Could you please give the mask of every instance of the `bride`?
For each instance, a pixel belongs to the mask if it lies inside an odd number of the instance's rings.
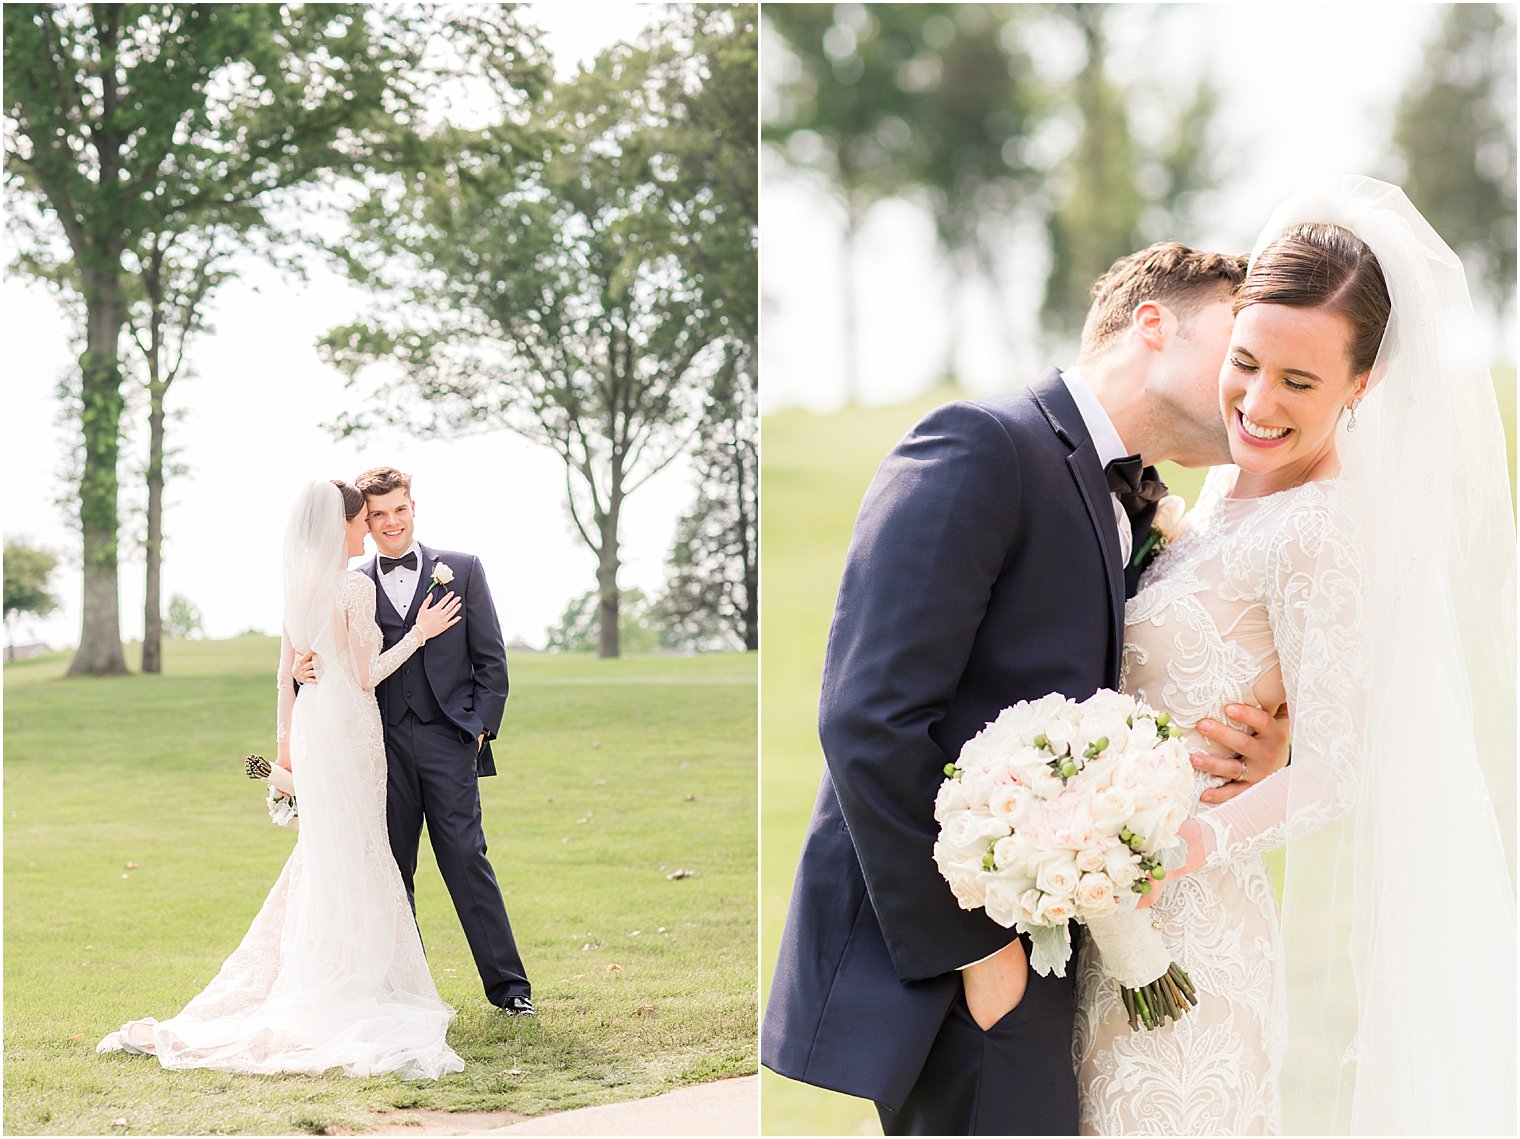
[[[1075,1045],[1084,1132],[1113,1134],[1344,1133],[1515,1133],[1515,904],[1495,804],[1510,808],[1514,758],[1514,534],[1502,432],[1460,262],[1396,187],[1350,176],[1302,192],[1283,205],[1264,231],[1235,302],[1236,321],[1219,388],[1235,466],[1215,469],[1180,535],[1152,564],[1127,609],[1123,686],[1188,725],[1232,702],[1293,709],[1291,765],[1185,824],[1187,863],[1150,896],[1153,924],[1197,984],[1200,1004],[1177,1023],[1134,1033],[1091,948],[1082,961]],[[1263,854],[1288,842],[1281,916]]]
[[[102,1040],[96,1050],[153,1053],[166,1068],[203,1067],[258,1074],[289,1072],[316,1074],[336,1067],[352,1077],[393,1073],[405,1078],[436,1078],[465,1066],[444,1038],[455,1011],[441,1001],[430,975],[415,923],[386,837],[386,766],[374,687],[424,643],[458,622],[458,598],[425,599],[411,634],[382,655],[373,584],[364,574],[345,571],[347,558],[363,553],[364,497],[346,482],[314,482],[299,497],[292,511],[284,551],[284,613],[277,710],[280,764],[292,770],[301,816],[296,846],[248,932],[208,986],[172,1019],[131,1021]],[[290,673],[295,653],[316,650],[322,683],[294,689]]]

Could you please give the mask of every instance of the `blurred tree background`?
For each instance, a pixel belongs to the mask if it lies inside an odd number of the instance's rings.
[[[922,325],[941,341],[916,357],[920,392],[937,383],[966,380],[957,362],[969,322],[987,322],[1010,358],[1048,362],[1073,348],[1093,281],[1116,257],[1159,239],[1246,249],[1274,200],[1247,227],[1218,221],[1236,202],[1270,182],[1278,199],[1309,179],[1302,169],[1262,168],[1261,139],[1289,140],[1316,127],[1302,116],[1360,82],[1342,43],[1298,41],[1305,55],[1323,52],[1323,74],[1311,90],[1285,92],[1275,112],[1244,122],[1218,85],[1234,76],[1220,49],[1189,38],[1219,14],[1184,5],[1022,4],[798,4],[767,7],[763,131],[768,188],[792,184],[830,201],[839,250],[836,336],[794,352],[829,365],[829,388],[845,403],[882,401],[874,378],[863,375],[862,346],[919,329],[864,318],[859,291],[883,273],[884,247],[922,243],[919,230],[931,230],[934,250],[924,256],[943,299]],[[1385,140],[1361,172],[1398,182],[1469,265],[1477,306],[1498,322],[1506,360],[1511,358],[1515,269],[1515,25],[1512,5],[1419,5],[1426,23],[1412,70],[1395,96],[1363,116]],[[799,276],[768,225],[765,304],[780,316],[799,303],[790,286]],[[819,407],[817,375],[793,386],[767,369],[767,409],[802,400]],[[1386,72],[1400,60],[1399,44],[1366,22],[1359,54]],[[780,359],[793,360],[785,319],[768,326]],[[879,225],[876,255],[862,262],[859,248],[869,221]],[[1359,132],[1335,158],[1350,161],[1366,139]],[[1006,388],[1029,378],[1011,367],[999,382]]]
[[[320,350],[359,398],[334,427],[345,435],[379,422],[447,440],[505,428],[553,451],[564,467],[549,493],[562,495],[575,531],[596,559],[598,655],[618,656],[626,498],[667,467],[690,471],[688,505],[668,511],[676,535],[649,618],[664,623],[659,644],[683,650],[755,648],[758,643],[757,156],[758,11],[755,4],[642,5],[643,30],[559,75],[533,5],[6,5],[4,47],[7,232],[12,268],[51,287],[68,319],[78,361],[59,386],[69,436],[62,499],[81,547],[81,635],[70,673],[124,673],[120,571],[123,558],[145,561],[143,672],[159,671],[162,637],[186,629],[185,613],[163,614],[166,485],[184,470],[168,431],[186,404],[248,395],[184,385],[226,329],[212,326],[219,299],[258,262],[297,278],[337,266],[370,303],[326,335]],[[142,472],[123,502],[123,472]],[[147,501],[139,524],[132,489]]]
[[[969,392],[1014,388],[1073,355],[1091,281],[1117,257],[1152,241],[1173,238],[1214,250],[1247,250],[1273,207],[1297,187],[1337,173],[1364,173],[1398,182],[1466,262],[1476,305],[1492,336],[1493,371],[1514,464],[1515,8],[1489,5],[1340,6],[951,4],[801,5],[764,8],[762,111],[764,353],[764,540],[761,799],[761,986],[769,986],[803,836],[823,766],[815,726],[824,647],[856,510],[882,456],[931,406]],[[763,1134],[878,1134],[870,1103],[762,1073]],[[1203,473],[1169,470],[1168,483],[1186,498],[1196,494]]]

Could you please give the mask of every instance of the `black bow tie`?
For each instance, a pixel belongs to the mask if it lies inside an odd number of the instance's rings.
[[[1134,516],[1166,495],[1167,489],[1165,483],[1155,476],[1154,468],[1143,467],[1141,458],[1138,454],[1112,460],[1105,466],[1105,474],[1108,485],[1129,516]]]
[[[380,569],[382,574],[388,573],[398,567],[403,567],[410,570],[415,570],[418,565],[418,559],[415,551],[411,551],[399,558],[391,558],[381,555],[379,559]]]

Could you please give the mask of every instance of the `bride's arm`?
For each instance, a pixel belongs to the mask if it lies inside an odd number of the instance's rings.
[[[371,691],[419,649],[427,640],[458,622],[459,599],[450,593],[436,603],[431,596],[425,598],[412,627],[391,649],[381,652],[382,636],[374,619],[375,585],[366,575],[355,574],[356,589],[347,594],[351,601],[344,606],[349,645],[357,681],[365,691]]]
[[[277,670],[277,762],[286,769],[291,769],[291,761],[289,733],[292,711],[296,693],[292,675],[294,659],[294,650],[288,635],[282,626],[279,662]]]
[[[1296,503],[1267,559],[1266,601],[1287,698],[1294,720],[1292,763],[1225,804],[1200,814],[1185,829],[1190,848],[1187,870],[1270,850],[1345,813],[1356,799],[1364,769],[1367,638],[1365,564],[1357,528],[1334,489]]]
[[[357,682],[364,691],[371,691],[423,645],[426,638],[414,627],[389,650],[381,652],[382,636],[374,618],[375,585],[366,575],[356,574],[351,579],[354,587],[346,592],[344,609],[349,648]]]

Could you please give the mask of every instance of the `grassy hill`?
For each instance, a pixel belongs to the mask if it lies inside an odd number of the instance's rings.
[[[11,1133],[120,1134],[119,1118],[135,1133],[284,1133],[373,1127],[378,1114],[415,1107],[536,1113],[640,1097],[685,1084],[752,1072],[755,1065],[755,664],[743,655],[619,660],[521,654],[512,658],[512,692],[496,753],[499,776],[481,781],[487,840],[541,1014],[534,1022],[505,1018],[485,1002],[460,926],[425,842],[417,879],[419,920],[439,992],[460,1011],[448,1037],[468,1068],[439,1082],[165,1071],[150,1058],[94,1054],[96,1041],[129,1017],[171,1015],[206,984],[241,937],[289,853],[294,836],[267,821],[261,787],[243,777],[240,760],[250,751],[272,756],[275,640],[248,638],[169,644],[164,675],[70,680],[59,654],[4,667],[5,787],[5,1130]]]

